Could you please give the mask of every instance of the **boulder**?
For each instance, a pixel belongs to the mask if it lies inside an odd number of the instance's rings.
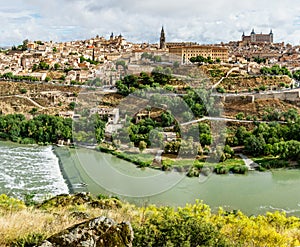
[[[110,219],[102,216],[84,222],[71,227],[63,231],[52,236],[43,242],[39,247],[103,247],[128,246],[132,246],[133,236],[133,231],[131,225],[127,222],[117,223]]]

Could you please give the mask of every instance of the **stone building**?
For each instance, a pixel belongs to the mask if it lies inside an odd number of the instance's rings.
[[[273,33],[271,29],[269,34],[257,34],[253,31],[255,30],[253,28],[252,31],[249,36],[246,36],[243,32],[242,37],[242,45],[257,44],[262,44],[266,43],[269,44],[273,43]]]
[[[166,42],[164,29],[162,26],[160,37],[160,43],[159,48],[161,49],[165,49],[166,47]]]
[[[229,57],[228,54],[228,48],[220,46],[206,45],[196,45],[192,46],[172,47],[169,48],[169,53],[174,56],[178,58],[178,62],[179,60],[183,64],[189,63],[189,58],[194,57],[201,56],[206,58],[209,57],[214,60],[219,59],[224,62],[228,62]]]

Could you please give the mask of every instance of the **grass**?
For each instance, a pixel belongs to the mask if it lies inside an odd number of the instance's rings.
[[[269,157],[255,157],[251,159],[260,166],[260,170],[262,171],[266,169],[275,169],[282,168],[295,167],[300,165],[296,163],[296,164],[289,161],[283,160],[277,157],[271,157],[267,156]]]
[[[153,154],[141,153],[133,153],[123,152],[113,149],[110,147],[102,145],[103,146],[99,145],[96,149],[102,152],[111,154],[119,158],[127,161],[137,165],[140,167],[144,167],[149,166],[151,165],[154,157]]]
[[[300,242],[299,218],[295,217],[286,217],[285,214],[277,212],[273,213],[267,213],[266,216],[261,215],[248,217],[239,211],[230,212],[219,209],[218,213],[213,214],[208,206],[196,201],[193,205],[188,204],[183,208],[159,207],[152,205],[140,208],[124,202],[119,201],[120,206],[112,208],[102,209],[102,207],[94,207],[89,203],[99,199],[92,198],[85,202],[78,204],[73,202],[76,195],[61,197],[59,201],[70,202],[66,204],[57,204],[49,203],[44,207],[32,206],[23,208],[24,203],[20,202],[21,207],[15,207],[9,211],[7,207],[13,200],[5,197],[9,202],[3,203],[4,207],[0,206],[0,246],[32,246],[37,245],[43,240],[76,224],[95,217],[104,216],[112,219],[117,222],[127,221],[131,223],[134,230],[136,246],[141,246],[143,238],[154,239],[165,236],[169,239],[181,241],[181,232],[176,231],[176,226],[180,227],[187,230],[186,235],[191,236],[192,231],[196,231],[194,235],[209,234],[209,229],[194,228],[192,224],[190,228],[185,228],[187,219],[194,219],[193,223],[197,224],[204,223],[210,223],[219,232],[224,235],[231,246],[253,246],[253,240],[255,240],[255,246],[298,246]],[[114,199],[105,197],[101,202]],[[85,214],[85,218],[77,217]],[[149,246],[159,246],[157,245],[152,245],[149,241]],[[52,198],[55,203],[57,198]]]
[[[83,221],[84,219],[74,217],[72,213],[77,212],[84,212],[91,218],[97,217],[101,215],[111,218],[119,222],[131,220],[131,212],[135,206],[123,203],[122,204],[122,208],[107,209],[93,208],[85,204],[79,205],[70,205],[66,207],[54,206],[46,209],[38,209],[31,206],[21,210],[14,210],[9,212],[0,208],[0,246],[31,246],[35,245],[54,234]]]

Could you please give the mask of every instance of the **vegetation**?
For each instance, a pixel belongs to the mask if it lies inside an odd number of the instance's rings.
[[[259,56],[257,57],[253,57],[254,62],[258,63],[259,64],[264,63],[265,65],[266,61],[266,58],[260,58]]]
[[[142,59],[149,59],[150,61],[157,62],[161,62],[161,57],[157,55],[154,55],[150,53],[144,52],[141,56]]]
[[[134,239],[133,246],[184,246],[188,247],[205,246],[298,246],[300,242],[300,219],[293,216],[289,217],[280,212],[269,212],[264,215],[248,216],[237,210],[226,211],[221,208],[213,214],[208,206],[199,201],[182,207],[174,208],[166,206],[159,207],[152,205],[145,207],[139,207],[122,202],[117,199],[101,195],[94,197],[88,195],[83,198],[77,195],[64,195],[55,197],[35,205],[26,206],[22,201],[1,194],[0,199],[0,231],[2,235],[0,242],[0,246],[34,246],[54,234],[63,230],[72,225],[82,222],[82,215],[86,219],[91,219],[100,215],[105,215],[118,222],[129,221],[132,225],[134,233]]]
[[[84,61],[91,63],[89,64],[97,65],[101,62],[95,61],[89,58],[85,58],[84,56],[80,56],[80,63],[86,62]]]
[[[35,77],[31,76],[24,76],[14,75],[10,72],[2,74],[0,74],[0,79],[10,80],[15,81],[39,81],[39,79]]]
[[[291,73],[285,66],[281,67],[278,65],[274,65],[270,68],[266,67],[261,68],[260,72],[264,75],[289,75],[287,76],[292,77],[292,74]]]
[[[194,63],[205,64],[203,63],[213,64],[214,62],[211,57],[208,57],[206,58],[202,56],[198,56],[196,57],[192,57],[190,58],[190,62]],[[220,60],[217,60],[219,61],[216,61],[218,64]]]
[[[50,65],[43,61],[42,61],[38,64],[34,64],[32,68],[32,71],[41,70],[48,70],[50,69]]]
[[[265,118],[271,121],[285,120],[287,124],[281,124],[277,122],[263,123],[257,123],[253,130],[248,130],[244,127],[238,127],[235,131],[234,135],[229,135],[226,142],[232,146],[245,145],[245,152],[250,155],[255,157],[260,156],[271,156],[283,160],[298,161],[300,157],[300,137],[297,129],[300,127],[300,119],[296,110],[292,109],[287,112],[281,113],[277,111],[270,111]],[[276,167],[276,164],[269,163],[270,166]]]
[[[39,144],[55,143],[61,139],[66,140],[72,138],[72,119],[65,119],[56,116],[42,115],[37,116],[32,119],[28,120],[25,119],[24,115],[18,114],[10,114],[4,116],[0,115],[0,139],[10,140],[16,142],[25,143],[41,143]]]

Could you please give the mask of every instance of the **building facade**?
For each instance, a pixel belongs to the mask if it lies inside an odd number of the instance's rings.
[[[195,45],[193,46],[172,47],[169,48],[169,53],[174,56],[178,58],[182,64],[186,64],[190,62],[190,58],[193,57],[201,56],[206,58],[210,57],[214,60],[219,59],[224,62],[228,62],[229,57],[228,52],[228,48],[220,46],[200,45]]]
[[[255,30],[253,28],[252,31],[249,36],[246,36],[243,32],[242,37],[242,43],[243,45],[256,44],[262,44],[266,43],[269,44],[273,43],[273,33],[271,29],[269,34],[257,34],[253,31]]]

